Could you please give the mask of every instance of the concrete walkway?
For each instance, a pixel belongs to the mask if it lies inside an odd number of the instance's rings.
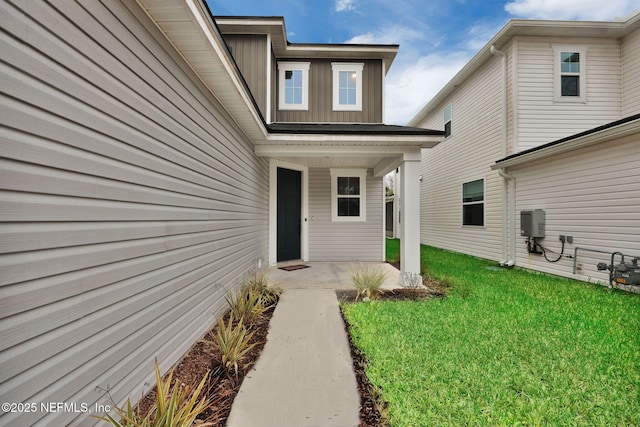
[[[233,405],[226,427],[355,427],[359,425],[359,409],[360,399],[344,324],[340,313],[336,291],[354,289],[349,275],[355,266],[351,263],[311,263],[309,268],[289,272],[273,268],[268,271],[268,279],[278,283],[284,290],[271,321],[266,344],[255,366],[245,378]],[[381,266],[387,276],[384,288],[398,287],[399,272],[389,264],[371,263],[373,267]]]

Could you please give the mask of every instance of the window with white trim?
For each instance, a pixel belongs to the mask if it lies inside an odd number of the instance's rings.
[[[586,102],[586,52],[584,48],[567,46],[554,46],[554,59],[555,85],[554,89],[556,102]]]
[[[330,169],[331,179],[331,199],[332,221],[336,222],[361,221],[366,221],[366,183],[367,169]]]
[[[279,109],[284,110],[308,110],[308,84],[310,63],[278,62],[279,80]]]
[[[450,104],[445,107],[444,112],[444,126],[445,138],[451,135],[452,129],[452,105]]]
[[[333,79],[333,111],[362,111],[362,74],[364,63],[332,63]]]
[[[463,221],[463,225],[468,226],[484,226],[484,179],[474,180],[463,184],[462,207]]]

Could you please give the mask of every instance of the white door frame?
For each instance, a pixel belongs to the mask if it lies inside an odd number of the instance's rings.
[[[309,261],[309,241],[308,218],[308,167],[275,159],[270,159],[269,182],[269,265],[274,267],[277,263],[277,171],[278,168],[282,168],[299,171],[301,172],[301,256],[303,261]]]

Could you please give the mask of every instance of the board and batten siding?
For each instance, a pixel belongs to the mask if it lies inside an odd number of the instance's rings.
[[[640,30],[636,30],[622,39],[622,70],[623,82],[622,99],[623,103],[622,110],[622,117],[628,117],[640,113]]]
[[[62,402],[92,405],[137,398],[154,383],[153,362],[156,357],[165,372],[212,324],[225,305],[224,296],[260,258],[268,259],[268,163],[254,156],[254,148],[216,100],[135,2],[117,1],[76,3],[67,1],[0,2],[0,32],[2,99],[0,114],[0,396],[1,402]],[[42,412],[0,414],[0,425],[38,425],[95,424],[88,414],[72,412]]]
[[[545,209],[546,236],[538,242],[545,247],[559,253],[561,249],[560,234],[573,236],[573,243],[565,245],[565,255],[573,255],[575,247],[594,249],[611,252],[618,251],[634,256],[640,256],[640,168],[636,167],[640,164],[640,135],[635,135],[627,138],[594,145],[523,165],[510,168],[509,172],[516,178],[517,185],[516,208],[517,212],[516,225],[520,231],[519,211],[534,209]],[[558,275],[586,280],[608,281],[608,272],[597,271],[596,266],[598,262],[610,263],[610,255],[579,251],[577,262],[582,271],[573,276],[573,259],[564,258],[556,263],[548,263],[542,255],[527,254],[525,238],[518,238],[517,249],[517,265],[524,267]],[[547,256],[551,259],[557,258],[556,254],[551,253]]]
[[[333,111],[333,79],[332,62],[346,62],[341,60],[317,59],[311,59],[309,73],[309,107],[307,111],[293,110],[277,110],[276,122],[305,122],[328,123],[346,122],[351,123],[382,123],[382,82],[383,76],[381,60],[364,60],[351,62],[364,63],[362,74],[362,111]],[[278,87],[271,91],[278,97]]]
[[[383,224],[382,220],[383,208],[383,187],[382,178],[368,176],[366,183],[366,222],[331,222],[331,179],[330,170],[325,168],[309,168],[309,260],[322,262],[335,261],[352,262],[383,261]]]
[[[444,129],[443,112],[447,105],[452,104],[452,134],[434,148],[423,150],[420,172],[422,179],[420,184],[421,210],[421,243],[432,246],[486,258],[498,260],[501,255],[501,179],[497,172],[491,170],[490,166],[501,157],[502,126],[501,111],[502,104],[501,87],[501,58],[492,58],[489,62],[456,90],[452,95],[431,112],[419,126],[432,129]],[[464,182],[485,179],[485,227],[462,226],[462,187]]]
[[[517,151],[522,151],[608,123],[621,118],[622,111],[621,46],[617,39],[568,39],[520,37],[517,42],[518,49],[517,56]],[[554,102],[554,49],[556,45],[586,47],[586,102]]]
[[[225,41],[229,47],[236,63],[242,74],[263,116],[266,117],[267,99],[267,55],[271,53],[268,49],[266,35],[224,35]]]

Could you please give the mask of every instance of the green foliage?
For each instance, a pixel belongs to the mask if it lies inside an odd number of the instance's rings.
[[[248,286],[243,286],[236,291],[235,296],[226,297],[226,299],[232,314],[235,318],[247,324],[254,322],[259,316],[263,315],[265,311],[269,308],[265,303],[261,292],[255,290]]]
[[[380,288],[386,279],[386,275],[380,266],[373,268],[366,265],[359,265],[352,270],[351,275],[351,279],[357,291],[356,302],[361,296],[363,299],[376,300],[380,292]]]
[[[396,262],[400,261],[400,239],[386,239],[386,261],[390,263]]]
[[[116,427],[192,427],[197,417],[211,405],[210,400],[204,395],[203,390],[208,378],[208,372],[194,390],[189,386],[171,385],[173,370],[168,374],[166,380],[162,378],[159,367],[156,360],[155,370],[157,385],[156,400],[154,405],[144,417],[134,410],[129,399],[127,400],[126,409],[117,407],[114,409],[119,417],[119,421],[108,414],[98,418]],[[198,426],[212,426],[214,423],[202,423]]]
[[[211,334],[211,339],[204,339],[203,341],[215,347],[219,351],[222,365],[226,372],[229,374],[233,373],[238,374],[238,364],[242,357],[255,347],[256,343],[250,343],[253,333],[248,332],[244,326],[242,320],[235,322],[233,314],[230,314],[228,321],[225,323],[223,316],[218,318],[217,332]]]
[[[415,301],[379,302],[375,304],[342,304],[354,342],[369,360],[367,375],[389,405],[389,416],[394,427],[429,425],[449,426],[470,425],[545,425],[583,426],[640,425],[640,333],[640,296],[606,289],[601,286],[517,269],[486,269],[495,266],[493,262],[429,247],[422,247],[422,256],[429,261],[428,275],[445,281],[451,288],[446,299]]]
[[[277,284],[269,282],[269,281],[265,273],[262,274],[255,274],[247,279],[246,285],[253,291],[259,293],[262,297],[263,304],[270,307],[276,304],[283,290]]]

